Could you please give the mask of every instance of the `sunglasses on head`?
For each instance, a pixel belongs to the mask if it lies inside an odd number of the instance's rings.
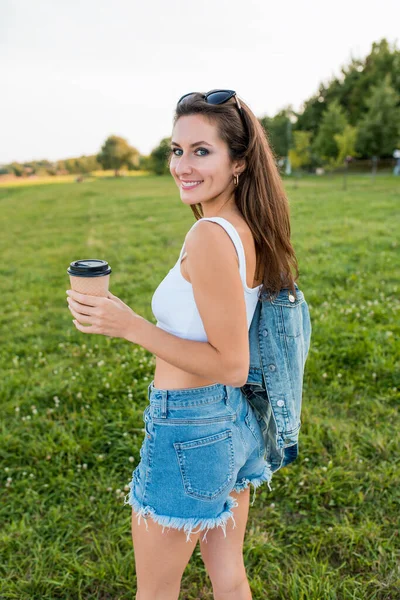
[[[247,131],[247,127],[245,121],[243,111],[236,93],[234,90],[216,89],[217,90],[212,90],[202,95],[202,96],[206,102],[213,105],[217,105],[222,104],[234,97],[239,112],[246,131]],[[184,95],[178,100],[178,104],[185,98],[197,92],[192,92]]]

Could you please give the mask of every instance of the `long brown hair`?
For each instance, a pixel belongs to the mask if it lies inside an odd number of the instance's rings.
[[[216,105],[208,104],[199,92],[189,96],[177,105],[173,120],[174,125],[180,117],[195,114],[202,114],[216,127],[220,137],[227,145],[231,161],[245,159],[247,166],[240,176],[238,185],[235,189],[235,204],[253,233],[256,251],[256,279],[263,281],[259,296],[267,291],[274,296],[284,287],[290,288],[296,297],[294,282],[299,278],[298,262],[290,240],[291,230],[290,226],[289,205],[276,163],[276,158],[268,141],[267,133],[246,103],[240,99],[248,134],[245,130],[234,97],[224,104]],[[203,218],[201,203],[190,205],[196,220]],[[295,270],[295,276],[291,271],[291,265]],[[172,150],[169,157],[169,163],[172,156]]]

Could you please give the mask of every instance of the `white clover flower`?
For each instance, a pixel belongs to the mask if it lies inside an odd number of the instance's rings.
[[[125,485],[124,488],[125,491],[129,491],[130,490],[130,486],[129,485]]]
[[[326,372],[322,374],[322,377],[325,378],[327,377],[327,373]]]
[[[131,463],[135,461],[133,460],[135,460],[133,456],[130,456],[129,458],[129,462],[131,462]]]
[[[107,490],[107,491],[111,492],[113,488],[112,487],[108,487]]]
[[[87,465],[85,462],[82,466],[83,469],[87,469]]]
[[[20,410],[19,406],[16,406],[15,408],[15,412],[18,412],[16,413],[20,412]]]
[[[78,392],[76,396],[79,400],[82,396],[82,392]]]
[[[105,363],[105,362],[104,360],[100,360],[97,364],[98,367],[102,367]]]

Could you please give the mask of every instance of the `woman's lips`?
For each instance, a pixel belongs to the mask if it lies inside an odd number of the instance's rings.
[[[190,185],[185,186],[184,182],[180,182],[181,188],[185,190],[190,190],[198,187],[204,181],[200,181],[202,182]]]

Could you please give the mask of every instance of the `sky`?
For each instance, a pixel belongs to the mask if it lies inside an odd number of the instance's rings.
[[[319,83],[326,83],[354,58],[363,58],[370,52],[372,43],[384,38],[399,47],[400,2],[396,0],[352,0],[336,0],[333,4],[316,0],[273,0],[200,0],[141,0],[0,0],[0,164],[46,159],[51,161],[97,153],[109,135],[121,135],[142,154],[149,154],[163,138],[172,135],[174,107],[183,94],[193,91],[205,92],[217,88],[234,89],[258,117],[275,114],[290,103],[295,111],[301,110],[303,102],[318,91]]]

